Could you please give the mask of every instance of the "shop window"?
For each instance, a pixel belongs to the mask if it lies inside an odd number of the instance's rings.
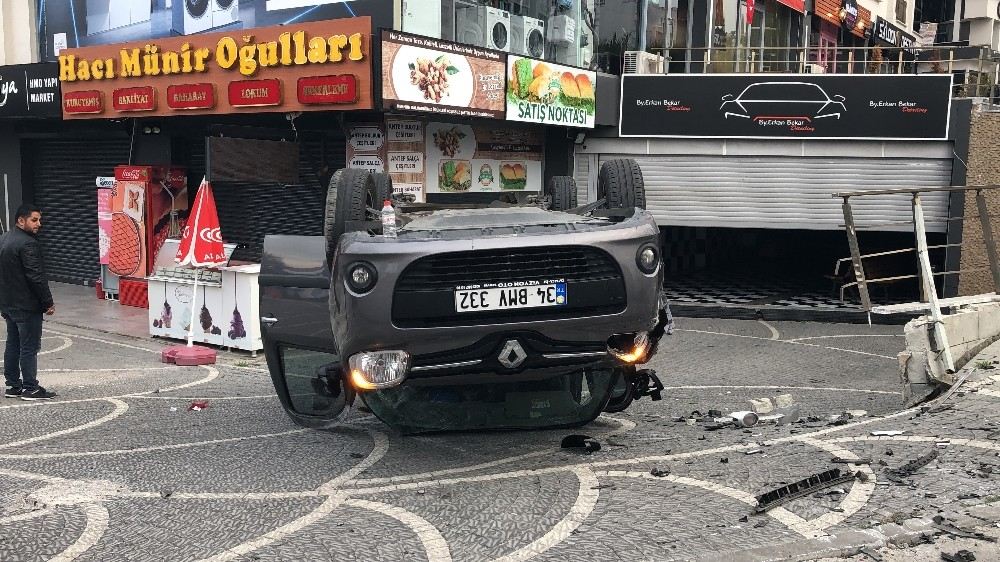
[[[907,0],[896,0],[895,5],[895,17],[897,21],[905,24],[906,20],[907,10]]]
[[[590,67],[593,56],[593,5],[603,0],[513,0],[509,1],[453,0],[404,0],[402,14],[402,31],[448,40],[579,67]]]

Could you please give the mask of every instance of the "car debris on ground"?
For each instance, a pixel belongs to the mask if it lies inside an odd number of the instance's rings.
[[[942,552],[941,555],[941,559],[950,562],[972,562],[976,560],[975,556],[972,552],[963,549],[953,554]]]
[[[756,513],[762,513],[795,499],[803,497],[818,491],[851,481],[857,478],[856,474],[851,472],[842,473],[840,469],[835,468],[821,473],[810,476],[804,479],[778,488],[757,496],[757,505],[755,509]]]
[[[578,449],[587,454],[593,453],[601,450],[601,444],[588,435],[582,435],[574,434],[565,437],[561,443],[561,449]]]
[[[953,537],[966,538],[996,543],[997,539],[989,536],[977,531],[964,529],[956,525],[941,515],[936,515],[933,519],[934,527],[938,530]]]
[[[893,469],[888,469],[884,471],[887,478],[892,481],[898,483],[905,483],[904,479],[909,477],[938,457],[939,453],[938,449],[934,449],[929,452],[908,462],[897,468]]]

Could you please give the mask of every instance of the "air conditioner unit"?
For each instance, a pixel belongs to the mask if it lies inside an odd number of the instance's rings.
[[[664,64],[664,57],[643,51],[625,51],[623,73],[628,74],[663,74],[665,69]]]
[[[805,73],[816,74],[822,74],[827,72],[825,66],[818,64],[805,64]]]
[[[495,8],[489,7],[480,7],[484,14],[480,19],[486,22],[483,28],[485,36],[485,47],[491,49],[509,52],[511,49],[511,18],[509,12]]]
[[[213,0],[212,11],[212,22],[213,28],[228,25],[239,21],[239,4],[238,0]]]

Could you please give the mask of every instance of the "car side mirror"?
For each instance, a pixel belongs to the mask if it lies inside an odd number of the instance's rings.
[[[722,100],[727,101],[729,101],[733,99],[735,95],[731,94],[725,94],[722,98]]]
[[[845,100],[846,98],[842,95],[838,95],[840,94],[834,96],[834,99],[840,102],[846,101]]]

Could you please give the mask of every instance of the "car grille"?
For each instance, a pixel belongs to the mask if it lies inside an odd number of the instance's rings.
[[[499,324],[611,314],[623,311],[626,305],[625,288],[622,272],[615,260],[603,250],[584,246],[555,246],[457,252],[434,255],[419,259],[407,267],[397,280],[392,307],[394,324],[400,327],[424,327]],[[542,281],[564,279],[568,286],[568,305],[559,307],[458,313],[454,308],[454,291],[457,286],[488,282],[495,283],[526,281]]]
[[[457,252],[430,256],[418,260],[406,268],[397,283],[396,291],[419,291],[441,289],[453,289],[458,285],[486,282],[499,282],[550,279],[585,280],[621,277],[620,269],[611,257],[601,250],[585,247],[564,246]]]

